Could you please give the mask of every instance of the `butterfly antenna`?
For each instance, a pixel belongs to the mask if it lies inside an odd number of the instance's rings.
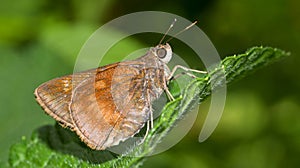
[[[165,38],[167,33],[171,30],[177,20],[176,17],[168,29],[164,34],[164,35],[160,41],[159,44],[161,44],[164,39]]]
[[[173,36],[169,38],[166,42],[167,43],[168,42],[178,35],[189,29],[197,23],[197,21],[194,21],[194,22],[182,30],[177,33]]]

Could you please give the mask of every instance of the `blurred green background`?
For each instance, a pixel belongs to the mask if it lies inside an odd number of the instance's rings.
[[[35,101],[33,94],[34,89],[40,84],[52,78],[72,73],[76,57],[81,47],[90,35],[99,27],[112,19],[129,13],[146,10],[156,10],[173,13],[191,20],[199,20],[198,25],[209,37],[222,57],[243,52],[250,47],[263,45],[277,47],[291,52],[291,56],[266,68],[261,69],[250,76],[230,86],[228,92],[226,107],[220,123],[211,137],[203,143],[199,143],[197,140],[209,103],[205,103],[200,106],[200,112],[197,122],[187,136],[178,144],[166,152],[149,158],[145,163],[143,167],[179,167],[200,168],[212,167],[245,168],[300,167],[300,111],[299,96],[300,80],[299,76],[300,50],[300,9],[300,1],[292,0],[192,0],[188,1],[184,0],[148,0],[144,1],[132,0],[104,0],[100,1],[92,0],[83,1],[75,0],[42,0],[38,1],[32,0],[23,1],[9,0],[3,0],[0,7],[0,111],[0,160],[4,162],[8,159],[9,147],[20,140],[23,135],[30,136],[33,130],[46,124],[53,124],[54,120],[45,114]],[[154,46],[162,35],[131,38],[121,45],[122,49],[112,51],[115,59],[136,47],[143,46],[149,46],[149,40]],[[175,50],[181,50],[181,46],[174,42]]]

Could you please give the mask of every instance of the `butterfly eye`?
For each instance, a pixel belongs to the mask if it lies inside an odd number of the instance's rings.
[[[156,53],[159,58],[165,58],[165,57],[167,53],[166,49],[162,48],[161,48],[157,50]]]

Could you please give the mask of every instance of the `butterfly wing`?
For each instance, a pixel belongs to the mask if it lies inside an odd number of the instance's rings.
[[[72,121],[74,122],[75,130],[76,132],[87,145],[93,149],[102,150],[108,147],[119,144],[119,142],[127,139],[135,134],[143,127],[144,123],[148,120],[150,111],[150,103],[152,102],[147,101],[147,95],[145,81],[145,74],[143,70],[144,64],[143,62],[132,61],[109,65],[109,67],[99,68],[95,71],[95,75],[86,79],[75,88],[72,97],[70,107]]]
[[[74,128],[73,123],[73,122],[70,117],[69,110],[69,105],[71,101],[72,89],[77,85],[86,79],[93,75],[95,70],[91,70],[79,73],[72,74],[74,75],[69,75],[58,78],[53,79],[41,85],[37,88],[36,89],[34,93],[37,101],[46,112],[48,114],[58,121],[63,127],[68,127],[72,129]]]

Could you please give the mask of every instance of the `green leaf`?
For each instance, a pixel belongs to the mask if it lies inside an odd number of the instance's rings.
[[[12,146],[10,150],[9,163],[11,167],[96,167],[100,168],[117,167],[139,167],[155,147],[172,128],[183,115],[191,109],[193,104],[203,102],[211,93],[212,90],[223,84],[219,82],[225,78],[221,74],[225,74],[227,84],[231,83],[247,75],[255,70],[286,56],[290,54],[281,50],[268,47],[253,47],[243,54],[227,57],[213,70],[202,77],[198,77],[190,81],[179,95],[175,82],[169,85],[171,93],[177,93],[174,101],[167,103],[162,110],[161,114],[154,122],[154,127],[150,130],[143,143],[138,146],[129,148],[127,154],[141,157],[131,157],[124,155],[117,155],[107,151],[98,151],[92,150],[85,146],[74,133],[57,125],[53,126],[44,126],[33,132],[31,139],[23,138],[20,142]]]

